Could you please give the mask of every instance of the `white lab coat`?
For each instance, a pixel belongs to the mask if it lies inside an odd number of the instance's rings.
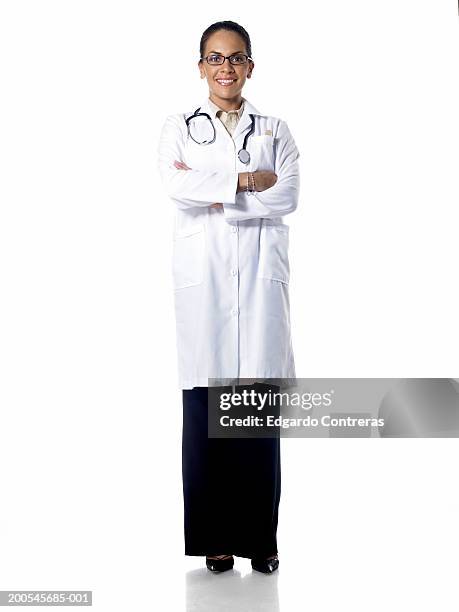
[[[206,100],[201,105],[201,111],[211,115],[216,131],[216,141],[208,145],[198,145],[189,137],[184,119],[193,113],[197,105],[185,113],[168,115],[163,126],[159,144],[159,170],[166,193],[175,206],[175,219],[172,267],[176,322],[179,382],[180,389],[217,384],[245,384],[246,380],[295,379],[295,368],[291,337],[289,297],[290,270],[288,256],[289,228],[281,218],[297,209],[299,190],[298,150],[285,121],[259,112],[245,99],[243,111],[232,138]],[[270,170],[277,174],[277,182],[273,187],[253,195],[243,192],[236,193],[238,172]],[[236,157],[251,123],[249,113],[255,114],[255,132],[247,139],[251,160],[247,166]],[[174,159],[186,163],[192,170],[179,170],[174,167]],[[211,203],[223,203],[224,209],[210,208]],[[191,131],[196,140],[199,127]]]

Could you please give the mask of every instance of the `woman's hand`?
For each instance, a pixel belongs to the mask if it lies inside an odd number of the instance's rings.
[[[255,184],[255,191],[260,192],[268,189],[274,185],[277,181],[277,176],[274,172],[268,171],[256,171],[252,173],[254,178]],[[246,191],[247,185],[247,177],[249,173],[245,172],[246,173],[239,173],[238,190],[237,188],[237,192]]]
[[[177,160],[174,160],[174,165],[177,169],[186,170],[191,170],[185,163]]]
[[[277,176],[274,172],[268,171],[258,171],[253,173],[255,181],[256,191],[263,191],[268,189],[272,187],[277,181]]]

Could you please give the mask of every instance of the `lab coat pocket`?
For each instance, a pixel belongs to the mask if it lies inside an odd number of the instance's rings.
[[[252,137],[251,148],[251,160],[252,162],[250,171],[269,171],[274,172],[274,137],[270,135],[260,135]]]
[[[282,224],[275,224],[270,225],[266,224],[261,226],[260,238],[259,267],[257,277],[280,282],[285,284],[289,284],[290,274],[290,270],[288,254],[289,242],[289,226]]]
[[[203,282],[204,270],[205,246],[205,233],[203,225],[199,225],[175,232],[173,247],[173,272],[174,290],[179,290],[184,288],[198,285]]]

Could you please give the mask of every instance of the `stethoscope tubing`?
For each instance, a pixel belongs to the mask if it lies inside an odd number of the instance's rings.
[[[215,126],[209,114],[204,112],[200,113],[201,106],[194,111],[194,113],[187,118],[185,120],[189,137],[199,145],[209,145],[216,141],[216,131]],[[189,124],[191,120],[199,116],[204,116],[210,121],[213,131],[213,136],[211,140],[207,141],[199,142],[192,136]],[[242,163],[247,164],[250,162],[250,154],[247,149],[248,138],[255,132],[255,119],[254,114],[248,114],[251,118],[251,127],[249,131],[244,137],[243,146],[238,153],[238,158]]]

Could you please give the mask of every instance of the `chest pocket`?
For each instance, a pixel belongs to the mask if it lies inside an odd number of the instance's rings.
[[[261,135],[257,136],[251,136],[248,140],[248,148],[251,156],[250,171],[270,171],[274,172],[275,165],[274,161],[275,147],[275,140],[273,136],[269,135]]]
[[[205,252],[205,232],[203,224],[177,232],[174,237],[172,264],[174,290],[177,290],[198,285],[203,282],[204,274]]]
[[[267,224],[263,224],[260,229],[260,243],[258,277],[287,284],[289,283],[290,275],[290,270],[288,254],[289,242],[289,226],[282,224],[271,225]]]

